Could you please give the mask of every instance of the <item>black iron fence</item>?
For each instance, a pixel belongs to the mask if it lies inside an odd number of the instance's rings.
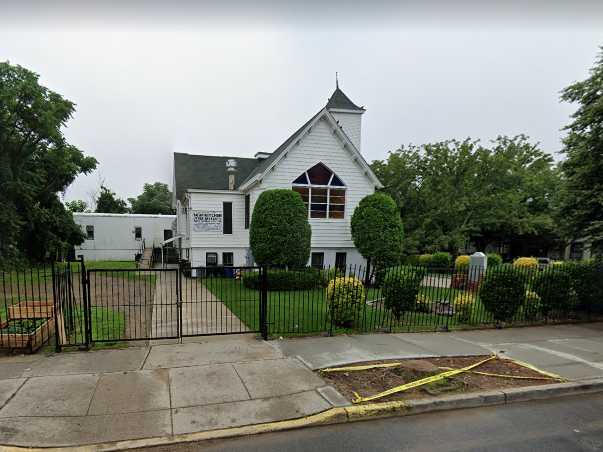
[[[288,335],[335,334],[350,332],[403,332],[466,329],[510,325],[528,325],[600,319],[603,312],[603,261],[547,267],[502,265],[482,271],[477,268],[433,268],[406,266],[368,270],[363,267],[288,270],[259,267],[192,267],[149,269],[121,268],[86,268],[86,263],[81,259],[73,262],[61,262],[22,271],[0,273],[0,348],[34,350],[50,342],[55,346],[89,346],[94,343],[163,339],[205,335],[259,333],[264,337]]]

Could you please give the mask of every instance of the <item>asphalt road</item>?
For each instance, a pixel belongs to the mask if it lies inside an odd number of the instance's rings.
[[[475,409],[461,410],[311,428],[230,439],[144,449],[150,452],[229,451],[253,452],[340,451],[513,451],[603,451],[603,394],[598,394]]]

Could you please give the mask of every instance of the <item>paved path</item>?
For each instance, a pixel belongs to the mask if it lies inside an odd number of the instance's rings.
[[[407,334],[382,334],[325,338],[303,338],[264,342],[250,335],[196,338],[196,342],[100,351],[6,357],[0,358],[0,444],[31,446],[62,446],[171,435],[295,418],[349,403],[309,369],[346,362],[399,357],[472,355],[498,351],[570,378],[591,378],[603,375],[603,323],[596,324],[449,333]]]
[[[200,279],[182,277],[182,335],[187,336],[208,334],[231,333],[243,333],[249,331],[246,325],[234,314],[228,309],[224,303],[205,287]],[[153,338],[166,338],[178,336],[178,310],[175,302],[177,298],[176,287],[176,275],[171,273],[157,280],[154,301],[153,312],[150,331]],[[159,340],[151,343],[156,344],[163,342]]]

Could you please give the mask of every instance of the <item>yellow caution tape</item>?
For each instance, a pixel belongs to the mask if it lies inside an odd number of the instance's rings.
[[[548,377],[526,376],[521,376],[505,374],[491,373],[490,372],[476,371],[472,370],[467,372],[469,373],[487,376],[504,378],[519,379],[535,380],[552,381],[556,381],[561,378]],[[440,369],[447,370],[454,370],[454,368],[446,367],[439,367]]]
[[[329,368],[321,369],[320,372],[330,373],[331,372],[339,372],[358,371],[367,370],[377,368],[388,368],[397,367],[403,364],[399,362],[395,362],[393,363],[385,363],[368,365],[356,366]]]
[[[496,354],[476,363],[460,369],[456,369],[448,371],[432,376],[428,377],[395,387],[372,396],[364,397],[360,396],[358,393],[354,392],[355,398],[351,401],[355,404],[374,400],[417,387],[437,381],[465,372],[469,371],[491,360],[496,358]]]
[[[506,359],[516,364],[534,371],[541,374],[552,378],[556,380],[563,381],[568,381],[567,379],[551,372],[545,371],[538,368],[528,363],[510,358],[509,357],[505,357],[502,359]]]

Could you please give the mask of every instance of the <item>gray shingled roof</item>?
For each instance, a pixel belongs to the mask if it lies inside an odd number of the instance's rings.
[[[337,86],[335,90],[329,99],[326,106],[327,109],[342,109],[360,111],[365,111],[365,109],[354,104]]]
[[[258,174],[260,174],[265,171],[268,167],[297,137],[323,110],[322,109],[314,115],[279,146],[267,159],[261,160],[259,164],[250,172],[246,179],[243,180],[240,185],[241,185],[251,179]]]
[[[226,161],[234,158],[237,162],[236,180],[238,185],[247,178],[250,173],[261,161],[254,158],[246,158],[222,156],[216,156],[194,155],[182,153],[174,153],[175,187],[176,195],[177,199],[182,199],[184,192],[188,189],[228,190],[228,175],[226,169]]]
[[[322,108],[282,143],[268,158],[260,160],[252,158],[229,157],[225,156],[220,157],[174,153],[175,183],[176,196],[180,200],[187,189],[228,190],[228,176],[226,170],[226,161],[231,158],[237,160],[236,186],[240,186],[258,174],[263,173],[298,136],[323,110]],[[327,109],[342,109],[364,111],[364,107],[358,107],[337,87],[329,99],[326,106]]]

